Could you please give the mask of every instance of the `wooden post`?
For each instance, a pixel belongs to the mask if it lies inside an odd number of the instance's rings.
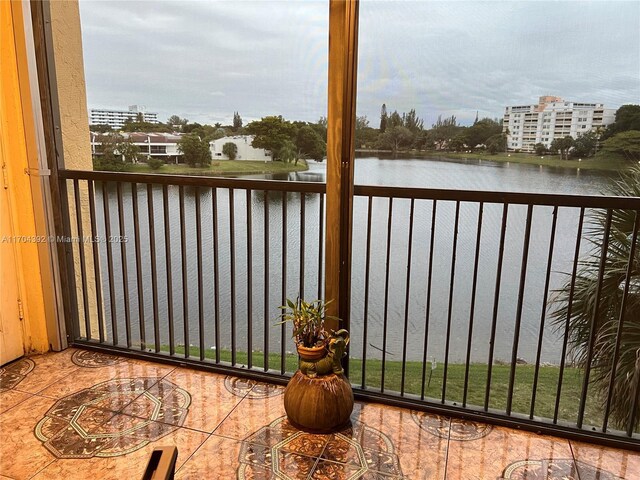
[[[328,313],[344,320],[339,327],[349,329],[349,318],[351,287],[351,235],[353,203],[353,182],[355,147],[354,143],[355,131],[357,63],[358,11],[358,0],[330,0],[328,105],[326,216],[325,299],[332,300]],[[338,322],[326,322],[329,328],[338,329]]]

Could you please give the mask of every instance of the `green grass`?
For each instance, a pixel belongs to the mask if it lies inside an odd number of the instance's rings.
[[[286,173],[300,171],[306,171],[308,167],[304,160],[300,160],[296,166],[292,163],[276,162],[252,161],[247,160],[237,161],[226,160],[222,161],[213,161],[210,167],[192,167],[182,164],[166,164],[157,170],[153,170],[147,165],[143,163],[127,166],[126,172],[143,173],[172,174],[195,175],[209,175],[213,176],[222,175],[244,175],[257,174]]]
[[[455,159],[471,159],[503,163],[523,164],[541,166],[573,169],[611,171],[617,171],[629,169],[633,164],[623,157],[600,152],[596,156],[579,161],[579,159],[563,160],[557,155],[544,155],[543,158],[537,155],[525,153],[501,153],[494,155],[485,152],[477,153],[428,152],[429,157],[435,157]]]
[[[575,423],[577,417],[582,384],[583,372],[579,368],[566,367],[564,371],[562,391],[558,417],[560,421]],[[555,398],[560,369],[556,366],[540,366],[534,415],[539,417],[553,418],[555,406]],[[512,407],[512,412],[529,415],[535,369],[533,365],[518,365],[516,369]],[[489,408],[505,411],[506,406],[510,372],[510,365],[493,365]],[[483,406],[488,369],[486,364],[471,364],[469,368],[467,402],[468,406]],[[447,377],[446,400],[461,405],[464,389],[465,364],[449,364]],[[422,381],[422,362],[406,362],[404,393],[420,396]],[[431,363],[427,363],[425,397],[435,401],[440,401],[442,394],[443,376],[443,365],[439,363],[429,379]],[[402,374],[402,363],[398,361],[387,361],[385,365],[385,392],[399,392],[401,388]],[[366,361],[366,388],[373,391],[379,391],[382,374],[382,361],[371,359]],[[599,403],[590,399],[586,404],[584,425],[602,425],[602,414]],[[349,361],[350,369],[349,377],[354,385],[360,386],[362,382],[362,360],[353,358]],[[264,369],[264,353],[256,351],[252,353],[252,367],[259,370]],[[285,358],[285,371],[293,373],[297,368],[297,355],[287,354]],[[280,371],[281,357],[279,353],[270,353],[268,367],[272,370]],[[248,367],[248,358],[246,352],[237,351],[235,366]],[[231,364],[231,352],[227,350],[220,350],[220,362]],[[189,353],[191,358],[195,359],[199,358],[199,348],[190,346]],[[215,360],[215,350],[206,350],[205,359]],[[176,346],[176,355],[184,355],[184,346]],[[168,346],[162,346],[161,351],[169,351]]]

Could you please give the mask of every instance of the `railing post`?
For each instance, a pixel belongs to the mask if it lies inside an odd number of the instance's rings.
[[[358,0],[330,0],[328,107],[327,154],[327,178],[325,289],[325,299],[332,301],[329,307],[329,314],[337,316],[343,320],[341,327],[349,329],[350,324],[349,319],[351,288],[351,237],[353,202],[353,181],[355,146],[354,140],[355,132],[357,49],[358,25]],[[338,329],[338,322],[328,322],[328,328]],[[348,373],[348,365],[344,366]]]

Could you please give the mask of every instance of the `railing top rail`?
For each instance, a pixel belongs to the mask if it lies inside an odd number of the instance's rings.
[[[553,194],[508,192],[482,191],[439,189],[356,185],[354,189],[354,195],[361,196],[434,200],[443,200],[505,204],[540,205],[547,206],[570,207],[640,210],[640,197],[627,197],[584,195]]]
[[[509,192],[483,191],[401,187],[362,185],[354,185],[354,195],[375,197],[474,202],[571,207],[640,210],[640,197],[627,197]],[[149,174],[114,172],[74,170],[59,170],[59,178],[101,181],[203,187],[317,193],[326,193],[326,184],[319,182],[300,182],[254,179],[232,178],[184,175]]]
[[[326,184],[317,182],[300,182],[252,179],[247,179],[186,175],[148,174],[98,171],[70,170],[59,170],[59,177],[65,179],[74,179],[99,181],[167,185],[177,185],[199,187],[226,188],[237,189],[300,192],[309,193],[325,193]]]

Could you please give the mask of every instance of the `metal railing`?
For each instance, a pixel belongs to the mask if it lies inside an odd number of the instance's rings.
[[[640,199],[630,198],[507,193],[364,186],[355,186],[351,316],[346,326],[351,332],[349,375],[357,397],[390,403],[638,449],[636,410],[640,379],[637,366],[632,380],[636,400],[626,422],[611,427],[614,381],[624,335],[624,310],[637,295],[633,286]],[[69,194],[69,237],[89,236],[91,241],[71,243],[78,268],[74,276],[80,296],[72,325],[73,343],[284,383],[297,367],[296,349],[284,325],[276,325],[279,305],[296,296],[323,298],[324,184],[62,170],[60,179]],[[601,295],[612,227],[618,212],[627,212],[633,219],[626,271],[616,305],[621,307],[614,345],[611,382],[601,401],[593,381],[596,340],[596,314],[587,333],[586,350],[582,352],[572,343],[571,310],[582,257],[595,254],[598,262],[594,312],[612,304]],[[605,220],[600,244],[591,242],[596,211]],[[563,304],[555,292],[566,286],[565,320],[557,313]]]

